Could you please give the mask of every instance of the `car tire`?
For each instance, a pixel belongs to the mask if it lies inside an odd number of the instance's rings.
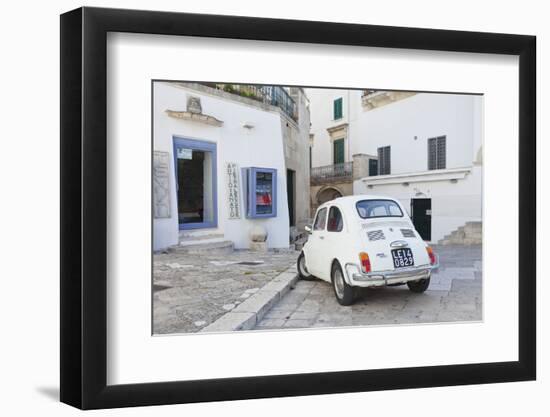
[[[305,256],[303,252],[304,251],[302,251],[299,256],[297,262],[297,267],[298,275],[301,280],[313,280],[315,277],[309,273],[305,264]]]
[[[346,283],[341,266],[338,262],[334,262],[332,268],[331,275],[331,279],[335,295],[337,300],[339,304],[345,306],[349,306],[353,304],[354,296],[354,288]]]
[[[407,285],[410,291],[417,293],[421,293],[425,292],[428,288],[430,283],[430,278],[425,278],[427,279],[423,279],[416,281],[411,281],[407,282]]]

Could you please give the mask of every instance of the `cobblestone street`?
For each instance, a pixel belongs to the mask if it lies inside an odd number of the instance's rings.
[[[263,253],[236,250],[230,254],[189,255],[176,251],[154,255],[153,285],[153,333],[158,334],[197,332],[236,307],[290,266],[295,264],[298,253],[293,251],[283,251]]]
[[[299,281],[293,289],[272,308],[256,326],[254,330],[260,330],[292,328],[380,325],[388,324],[445,322],[482,320],[482,274],[481,261],[482,253],[481,246],[434,246],[434,250],[439,254],[441,266],[438,272],[433,273],[430,286],[424,294],[411,293],[406,286],[386,287],[359,290],[354,305],[346,308],[337,304],[331,284],[320,280],[310,281]]]

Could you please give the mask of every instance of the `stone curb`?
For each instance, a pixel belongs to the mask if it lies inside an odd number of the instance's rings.
[[[254,294],[236,307],[209,325],[200,330],[200,332],[224,332],[240,330],[249,330],[254,328],[255,326],[265,315],[296,283],[298,279],[296,266],[292,266],[277,276]]]

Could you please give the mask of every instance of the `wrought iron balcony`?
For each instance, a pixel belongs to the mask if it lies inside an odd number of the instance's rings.
[[[310,175],[310,180],[311,184],[316,185],[333,182],[344,181],[352,180],[353,163],[352,161],[348,162],[312,168]]]
[[[296,104],[294,100],[284,88],[278,86],[260,85],[232,84],[208,83],[201,83],[201,84],[236,95],[252,99],[264,103],[279,107],[282,111],[295,121],[298,121],[298,113]]]

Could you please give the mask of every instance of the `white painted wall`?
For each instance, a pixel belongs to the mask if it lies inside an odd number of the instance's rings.
[[[337,126],[343,123],[349,123],[348,129],[353,129],[352,123],[357,119],[357,106],[361,101],[361,91],[357,90],[333,89],[324,89],[308,88],[306,93],[310,101],[311,126],[310,133],[314,133],[314,139],[312,151],[312,166],[315,167],[329,165],[333,165],[332,152],[332,146],[327,128]],[[333,112],[333,101],[339,98],[343,98],[343,118],[334,121]],[[345,161],[352,161],[352,155],[348,139],[345,142]]]
[[[162,82],[156,82],[154,88],[154,150],[170,152],[170,163],[173,164],[173,136],[217,143],[217,163],[218,229],[211,229],[224,233],[226,239],[233,241],[236,248],[249,248],[249,231],[254,224],[261,224],[268,232],[268,246],[274,248],[289,247],[289,230],[288,207],[286,191],[286,174],[280,116],[277,112],[265,111],[249,105]],[[226,182],[223,169],[226,162],[236,162],[240,168],[253,166],[277,169],[277,216],[273,218],[259,219],[247,219],[244,214],[244,204],[241,219],[228,219],[228,208]],[[167,219],[154,219],[154,249],[157,250],[178,243],[177,197],[175,183],[175,172],[171,165],[170,185],[171,189],[171,217]],[[186,110],[187,94],[200,97],[203,112],[225,122],[222,127],[216,127],[197,122],[171,118],[164,111],[168,109],[178,111]],[[246,129],[241,126],[245,122],[253,125],[253,129]],[[241,182],[241,195],[245,194]]]
[[[353,194],[371,194],[388,196],[399,200],[404,205],[410,217],[411,198],[430,198],[432,207],[431,229],[432,231],[431,242],[437,242],[450,233],[469,221],[482,221],[482,166],[474,166],[464,179],[458,179],[456,183],[452,183],[448,180],[420,182],[412,182],[406,187],[402,183],[378,185],[368,188],[363,180],[356,180],[353,184]]]
[[[350,142],[353,153],[377,154],[378,147],[391,145],[391,174],[424,171],[428,169],[427,146],[428,138],[446,135],[446,168],[454,168],[470,166],[472,162],[475,102],[482,99],[478,96],[421,93],[363,113],[357,119],[356,128],[351,130]]]
[[[481,143],[482,111],[482,96],[420,93],[384,106],[366,111],[361,104],[361,90],[342,90],[308,89],[307,93],[310,98],[312,124],[311,131],[314,135],[314,144],[312,152],[313,167],[333,164],[330,137],[326,129],[341,123],[349,122],[346,150],[346,161],[352,160],[351,155],[358,153],[376,155],[378,147],[391,146],[391,174],[427,171],[427,138],[445,135],[447,139],[447,168],[453,168],[471,166]],[[344,118],[338,121],[333,121],[332,110],[333,100],[338,97],[344,97]]]

